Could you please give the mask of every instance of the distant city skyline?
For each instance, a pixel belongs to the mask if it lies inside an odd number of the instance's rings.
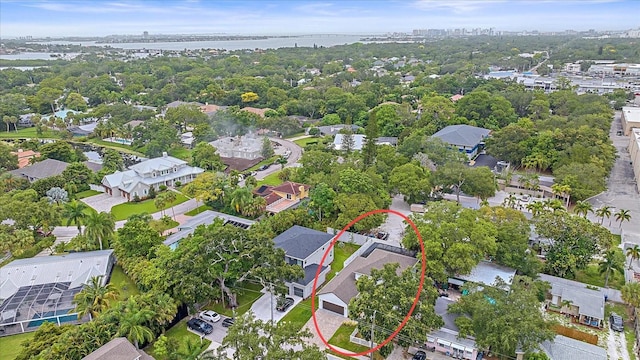
[[[272,0],[225,1],[217,0],[148,1],[102,0],[91,1],[39,0],[1,0],[0,5],[0,37],[4,38],[29,36],[40,37],[87,36],[103,36],[117,34],[142,34],[145,30],[150,34],[205,34],[222,33],[232,35],[275,35],[298,34],[376,34],[394,32],[410,32],[414,29],[489,28],[504,31],[517,31],[610,30],[625,30],[639,27],[640,1],[630,0],[521,0],[517,1],[497,0],[406,0],[370,1],[336,0],[332,1]]]

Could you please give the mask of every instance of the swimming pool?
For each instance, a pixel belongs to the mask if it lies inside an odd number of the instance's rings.
[[[77,314],[68,314],[71,309],[62,310],[50,311],[44,313],[36,314],[33,318],[34,320],[29,322],[28,327],[36,327],[40,326],[45,322],[49,321],[50,322],[57,322],[56,318],[50,318],[48,317],[59,316],[59,322],[61,323],[74,321],[78,320]],[[47,318],[49,319],[42,319]]]

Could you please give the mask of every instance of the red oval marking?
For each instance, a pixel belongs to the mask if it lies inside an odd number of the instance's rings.
[[[324,253],[315,275],[312,291],[311,306],[313,322],[315,329],[323,343],[334,352],[344,356],[352,357],[366,355],[378,350],[382,347],[387,344],[399,333],[409,320],[418,302],[424,285],[426,268],[426,259],[423,240],[415,224],[406,216],[398,211],[387,209],[378,209],[362,214],[345,226],[337,235]],[[349,228],[362,219],[368,216],[379,213],[387,213],[399,216],[410,225],[416,234],[421,248],[421,261],[422,259],[421,273],[419,285],[411,308],[398,327],[389,337],[375,347],[358,353],[346,352],[339,350],[328,343],[319,328],[315,312],[315,300],[317,283],[324,261],[336,242]]]

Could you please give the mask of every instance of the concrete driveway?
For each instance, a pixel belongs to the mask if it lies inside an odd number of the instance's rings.
[[[342,323],[348,320],[347,318],[323,309],[319,309],[315,311],[317,322],[322,333],[322,337],[328,341],[335,333]],[[308,340],[309,343],[318,345],[322,350],[327,349],[327,346],[323,343],[318,334],[314,325],[313,318],[312,318],[305,324],[304,328],[310,331],[313,337]]]
[[[110,212],[112,207],[126,202],[127,200],[126,198],[118,196],[111,196],[105,193],[91,196],[80,200],[98,212]]]
[[[270,292],[262,290],[264,294],[257,300],[252,304],[251,310],[257,318],[266,321],[270,321],[272,312],[271,309],[273,309],[273,320],[276,322],[280,321],[285,315],[299,303],[302,301],[302,298],[295,296],[286,296],[294,299],[294,304],[290,307],[284,312],[280,312],[275,309],[277,305],[277,296],[275,293],[273,297],[273,303],[272,301]]]

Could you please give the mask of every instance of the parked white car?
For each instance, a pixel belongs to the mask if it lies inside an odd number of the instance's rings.
[[[221,320],[221,316],[217,313],[213,311],[209,310],[205,310],[207,311],[202,311],[199,315],[200,319],[204,320],[208,322],[215,323]]]

